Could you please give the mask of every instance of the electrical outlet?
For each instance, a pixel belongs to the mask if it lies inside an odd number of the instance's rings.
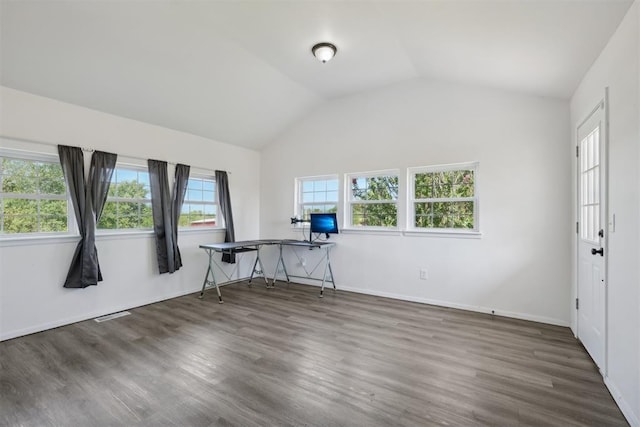
[[[420,269],[420,279],[423,280],[427,280],[428,278],[428,270],[426,269]]]

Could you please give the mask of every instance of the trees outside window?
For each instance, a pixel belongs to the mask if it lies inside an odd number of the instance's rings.
[[[106,203],[103,210],[102,215],[97,225],[97,229],[108,230],[151,229],[153,224],[149,178],[148,172],[140,169],[117,167],[113,174]]]
[[[477,192],[476,188],[477,176],[477,163],[469,164],[416,168],[409,168],[410,194],[410,226],[415,229],[435,229],[478,230],[477,209]]]
[[[68,233],[70,229],[69,212],[72,212],[62,169],[57,158],[49,160],[34,160],[4,156],[0,156],[0,236],[41,233]],[[145,169],[132,166],[124,167],[119,165],[113,173],[107,199],[96,229],[103,230],[149,230],[153,228],[149,174]],[[211,177],[197,177],[189,179],[179,224],[180,227],[222,226],[217,221],[217,211],[218,207],[215,189],[215,179]],[[70,221],[74,221],[72,213]]]
[[[399,188],[398,173],[392,173],[362,174],[347,174],[347,180],[349,187],[348,203],[349,207],[350,226],[357,228],[398,228],[398,209],[397,205]]]
[[[27,233],[65,233],[69,231],[69,207],[66,186],[61,166],[57,160],[35,160],[5,156],[1,156],[0,161],[0,235],[13,235]]]

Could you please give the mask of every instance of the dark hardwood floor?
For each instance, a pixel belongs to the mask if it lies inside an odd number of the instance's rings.
[[[627,425],[588,355],[566,328],[339,291],[327,291],[324,299],[318,299],[318,288],[293,284],[267,290],[264,286],[239,284],[223,287],[224,304],[218,304],[214,289],[200,301],[195,294],[131,310],[131,315],[100,323],[91,320],[0,343],[0,426],[198,426],[221,425],[254,426],[395,426],[466,425],[606,426]]]

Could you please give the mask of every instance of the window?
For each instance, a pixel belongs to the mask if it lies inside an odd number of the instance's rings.
[[[409,200],[410,224],[413,229],[429,229],[478,230],[478,224],[477,213],[478,209],[477,188],[477,162],[467,164],[451,165],[417,168],[409,168],[409,181],[411,190]]]
[[[106,203],[96,229],[109,230],[149,229],[153,227],[149,174],[145,169],[133,167],[117,167],[113,173]]]
[[[297,193],[296,213],[302,220],[310,220],[310,213],[336,213],[338,205],[338,177],[334,175],[332,176],[301,178],[296,179]]]
[[[600,216],[601,206],[600,177],[602,172],[600,166],[601,162],[600,155],[600,126],[596,126],[593,130],[580,141],[580,162],[579,167],[580,197],[579,201],[580,207],[580,219],[579,224],[581,225],[580,234],[581,239],[596,245],[600,245],[600,237],[601,221]]]
[[[214,178],[210,177],[190,177],[188,181],[187,190],[182,208],[179,224],[180,227],[219,227],[222,225],[217,218],[217,213],[218,207],[216,193],[216,183]]]
[[[69,205],[66,186],[61,166],[57,160],[37,160],[1,155],[0,160],[0,235],[4,236],[31,233],[65,233],[69,231]]]
[[[397,205],[399,185],[398,172],[384,173],[348,174],[346,180],[348,184],[348,201],[349,223],[351,227],[358,227],[398,228],[398,209]]]

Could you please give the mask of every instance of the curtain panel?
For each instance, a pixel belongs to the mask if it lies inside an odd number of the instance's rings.
[[[226,171],[215,171],[216,184],[220,209],[225,222],[225,242],[235,242],[235,235],[233,218],[230,195],[228,181],[228,176]],[[230,254],[224,253],[222,256],[222,262],[235,263],[235,254]]]
[[[174,259],[176,270],[178,269],[183,265],[178,244],[178,233],[179,221],[183,203],[186,195],[190,170],[190,166],[177,163],[175,171],[175,177],[171,203],[172,211],[171,209],[172,230],[174,249]]]
[[[173,273],[183,265],[177,242],[179,221],[180,214],[186,193],[190,168],[189,166],[180,164],[176,165],[173,195],[171,195],[168,179],[167,162],[149,159],[148,164],[150,180],[153,220],[159,273]]]
[[[93,152],[89,173],[85,184],[84,171],[84,158],[82,150],[78,147],[58,146],[59,156],[64,176],[68,186],[81,239],[76,247],[64,285],[68,288],[83,288],[94,285],[103,280],[99,264],[95,239],[96,225],[100,218],[107,197],[112,175],[114,171],[117,158],[115,154],[98,151]]]
[[[176,271],[173,249],[173,238],[170,201],[170,188],[168,183],[167,162],[148,159],[148,166],[150,181],[152,212],[159,274],[172,273]]]

